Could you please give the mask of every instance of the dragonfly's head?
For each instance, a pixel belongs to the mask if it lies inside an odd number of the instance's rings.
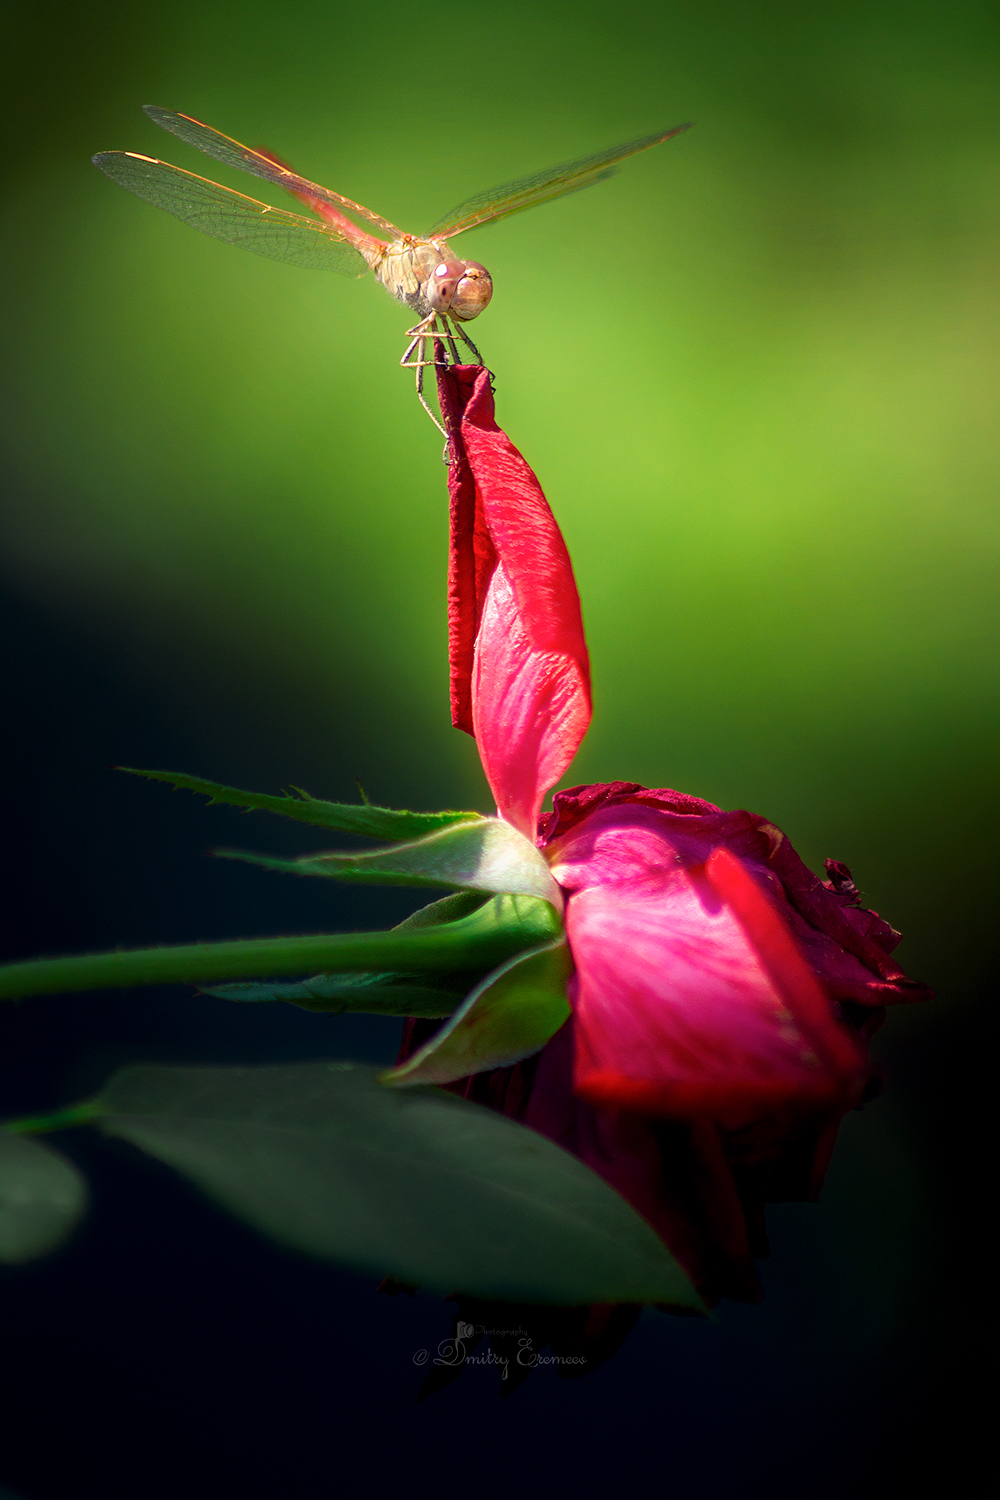
[[[488,271],[481,264],[469,261],[445,260],[437,265],[427,283],[426,292],[427,301],[432,311],[450,316],[461,321],[470,321],[485,309],[492,297],[492,280]]]

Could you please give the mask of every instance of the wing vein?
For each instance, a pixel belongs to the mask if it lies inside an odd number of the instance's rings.
[[[545,171],[501,185],[467,199],[434,225],[428,234],[435,238],[447,238],[590,186],[615,174],[617,163],[629,156],[648,149],[690,128],[689,122],[666,131],[644,137],[569,163],[560,164]]]
[[[302,177],[268,154],[249,148],[191,117],[153,105],[146,105],[144,111],[156,124],[223,164],[259,177],[305,200],[312,199],[347,210],[395,239],[402,239],[402,231],[376,213],[331,190]]]
[[[140,198],[206,234],[248,250],[263,257],[308,268],[327,269],[358,278],[367,268],[364,256],[335,228],[266,204],[161,161],[134,153],[102,152],[92,160],[108,177]]]

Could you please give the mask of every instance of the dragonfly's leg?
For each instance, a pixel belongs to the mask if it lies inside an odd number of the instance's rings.
[[[457,362],[455,358],[454,339],[446,318],[441,317],[440,322],[441,326],[433,345],[433,362],[436,367],[449,368],[449,352],[452,362]]]
[[[434,331],[433,358],[431,362],[438,366],[447,367],[450,359],[452,363],[458,363],[454,334],[445,315],[439,315]]]
[[[447,341],[447,346],[444,352],[446,365],[450,353],[451,362],[456,365],[460,363],[456,343],[456,337],[446,316],[442,316],[441,321],[444,332],[444,336]]]
[[[436,367],[443,362],[443,348],[440,340],[441,338],[438,318],[435,314],[427,338],[429,345],[425,342],[425,363]]]
[[[427,363],[426,356],[427,340],[436,337],[436,315],[432,314],[406,331],[406,335],[411,341],[400,361],[402,367],[411,367],[418,362]],[[414,355],[414,351],[418,351],[415,359],[410,357]]]
[[[448,433],[438,420],[423,394],[423,376],[427,361],[420,360],[416,365],[416,392],[418,399],[434,424],[446,439],[446,453],[447,449]]]
[[[411,341],[400,361],[401,366],[415,369],[415,384],[417,397],[434,424],[446,439],[443,460],[446,464],[450,463],[449,449],[450,441],[447,432],[433,412],[423,393],[424,370],[431,365],[448,364],[437,323],[437,316],[432,314],[406,332]],[[432,342],[428,352],[428,340]]]
[[[455,319],[454,325],[458,335],[471,351],[475,357],[476,361],[479,365],[483,365],[483,359],[478,349],[467,334],[461,324]]]

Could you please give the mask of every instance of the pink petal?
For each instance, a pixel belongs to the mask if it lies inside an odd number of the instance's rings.
[[[589,886],[570,897],[566,927],[577,968],[576,997],[571,994],[577,1025],[575,1091],[590,1102],[679,1118],[710,1116],[731,1125],[790,1102],[818,1106],[844,1099],[860,1079],[863,1065],[859,1049],[833,1018],[832,1007],[797,950],[768,896],[725,850],[707,869],[675,867],[670,877]]]
[[[603,880],[624,880],[661,874],[678,864],[703,864],[716,847],[728,848],[773,896],[801,954],[831,999],[857,1002],[869,1008],[930,998],[932,991],[907,977],[888,955],[900,936],[873,912],[855,907],[807,869],[782,832],[762,816],[742,811],[727,812],[686,794],[620,782],[568,789],[555,794],[553,811],[542,819],[540,840],[559,883],[571,891]]]
[[[437,371],[442,408],[452,438],[449,486],[451,501],[451,548],[449,586],[450,645],[453,723],[475,735],[483,765],[501,815],[533,839],[542,797],[567,769],[589,725],[591,710],[589,664],[576,585],[564,541],[535,475],[495,422],[489,372],[476,366]]]
[[[793,1015],[798,1025],[831,1070],[847,1080],[858,1071],[860,1060],[855,1044],[833,1019],[829,999],[811,970],[777,908],[741,862],[727,848],[719,847],[710,856],[705,868],[707,878],[738,919],[774,989]]]

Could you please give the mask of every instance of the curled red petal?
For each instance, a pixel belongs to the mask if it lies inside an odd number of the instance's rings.
[[[475,735],[484,768],[501,814],[533,839],[542,797],[568,767],[589,725],[591,713],[590,674],[578,594],[566,545],[534,473],[495,422],[489,371],[461,366],[438,370],[441,405],[451,437],[449,616],[453,723]]]
[[[817,1053],[825,1059],[833,1071],[849,1080],[859,1073],[861,1061],[856,1044],[834,1020],[829,1000],[796,944],[787,925],[772,902],[738,859],[726,848],[718,847],[706,861],[705,872],[711,884],[732,910],[750,941],[771,983],[805,1035],[809,1037]]]

